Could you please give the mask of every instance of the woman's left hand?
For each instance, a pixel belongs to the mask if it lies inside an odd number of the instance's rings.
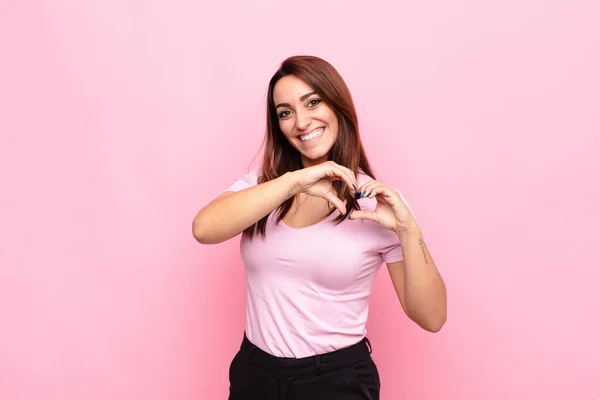
[[[375,180],[372,180],[361,186],[358,190],[363,195],[358,198],[374,198],[378,201],[374,211],[359,210],[355,211],[350,214],[351,219],[364,219],[376,222],[388,229],[399,234],[406,232],[418,225],[412,213],[402,200],[398,192],[382,183]]]

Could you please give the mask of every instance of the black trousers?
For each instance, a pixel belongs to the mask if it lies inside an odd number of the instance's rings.
[[[229,400],[378,400],[381,385],[378,370],[371,356],[371,346],[367,338],[350,347],[311,357],[301,358],[281,358],[273,356],[256,347],[244,336],[240,349],[230,364],[229,375],[230,387]]]

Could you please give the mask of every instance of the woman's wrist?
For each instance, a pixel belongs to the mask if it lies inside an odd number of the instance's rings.
[[[395,230],[395,232],[401,241],[402,240],[407,240],[411,238],[418,237],[422,236],[422,232],[420,226],[416,224],[416,221],[415,223],[404,226]]]
[[[286,200],[297,195],[301,191],[298,176],[298,171],[289,171],[281,176],[282,182],[284,182],[286,194]]]

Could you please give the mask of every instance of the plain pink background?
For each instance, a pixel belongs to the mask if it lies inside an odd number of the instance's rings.
[[[226,399],[229,363],[239,345],[244,324],[244,277],[238,250],[239,237],[217,246],[201,246],[192,238],[191,221],[198,210],[247,170],[263,139],[266,84],[280,62],[289,55],[310,54],[326,58],[342,73],[355,97],[365,147],[382,181],[401,189],[414,209],[448,289],[448,323],[437,335],[422,330],[404,316],[385,269],[376,277],[368,332],[383,381],[382,400],[503,400],[507,399],[592,400],[600,398],[600,279],[598,251],[600,242],[600,4],[596,1],[470,1],[306,2],[251,1],[74,1],[2,2],[0,10],[0,222],[0,398],[4,400]]]

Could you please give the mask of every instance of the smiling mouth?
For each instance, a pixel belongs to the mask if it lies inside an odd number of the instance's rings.
[[[300,140],[303,142],[305,142],[316,138],[322,135],[324,131],[324,128],[317,128],[310,133],[308,134],[299,136]]]

